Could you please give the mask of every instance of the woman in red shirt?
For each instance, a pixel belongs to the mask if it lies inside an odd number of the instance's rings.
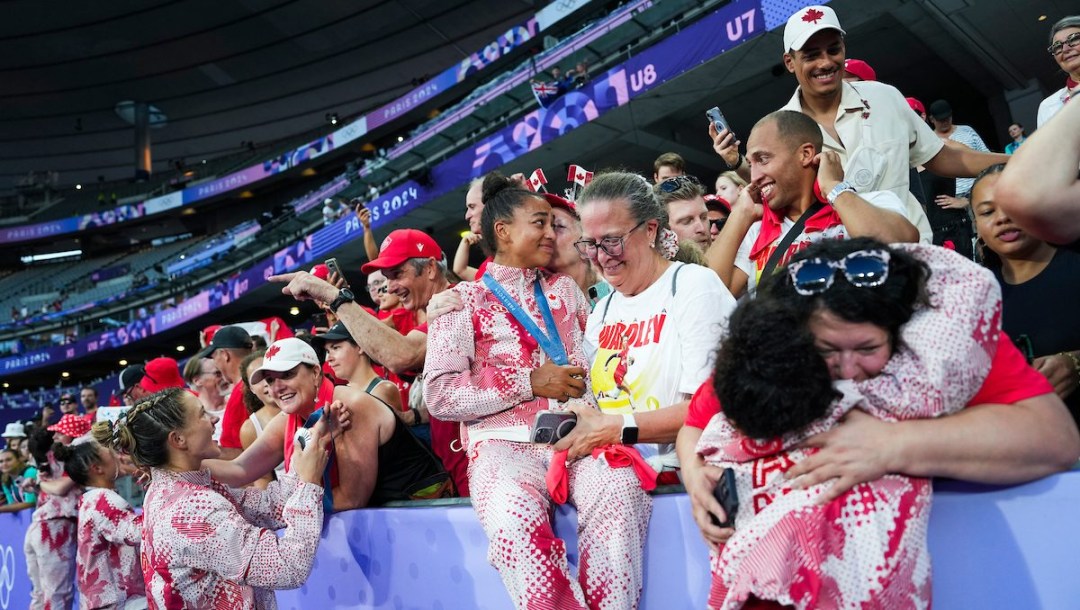
[[[710,604],[722,608],[755,607],[762,598],[807,608],[828,599],[854,603],[902,591],[907,598],[929,598],[929,572],[924,540],[930,489],[924,476],[942,475],[992,482],[1019,482],[1071,466],[1080,450],[1080,440],[1058,399],[1000,332],[1000,302],[993,279],[975,265],[937,248],[922,246],[891,247],[866,239],[817,244],[798,256],[758,292],[757,312],[776,306],[775,324],[788,326],[790,353],[784,353],[782,332],[774,342],[763,329],[755,338],[742,331],[746,312],[732,319],[732,335],[721,349],[714,383],[705,383],[693,399],[678,445],[695,518],[708,542],[725,547],[714,555],[714,586]],[[710,462],[735,465],[741,498],[735,530],[714,526],[708,514],[726,517],[711,493],[720,472],[701,458]],[[821,396],[810,388],[815,373],[832,378],[846,394],[830,408],[811,411],[794,404],[770,420],[784,395]],[[948,433],[952,421],[967,422],[973,419],[1025,413],[1015,429],[997,429],[991,441]],[[990,472],[971,462],[971,455],[1007,465]],[[884,421],[924,418],[991,403],[938,420]],[[797,373],[806,387],[775,386],[778,377],[789,381]],[[1020,445],[1032,432],[1041,436],[1039,450]],[[875,565],[881,579],[867,579],[859,567]],[[783,371],[810,348],[798,369]],[[801,532],[796,543],[787,534],[794,528]],[[997,453],[1003,446],[1012,452],[1007,459]],[[784,552],[788,544],[807,552]],[[778,374],[758,379],[766,369]],[[726,397],[722,416],[718,395]],[[770,352],[771,361],[753,351]],[[893,549],[880,557],[874,549]],[[747,404],[756,391],[757,404]],[[848,431],[858,426],[854,441]],[[815,349],[822,359],[812,363]]]

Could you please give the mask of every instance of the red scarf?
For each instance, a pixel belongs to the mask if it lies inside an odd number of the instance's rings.
[[[658,473],[644,460],[635,447],[618,444],[606,445],[608,446],[594,448],[591,454],[593,460],[603,455],[610,468],[620,468],[629,467],[633,469],[645,491],[651,491],[656,488]],[[568,451],[564,450],[553,453],[546,477],[546,483],[550,496],[555,503],[562,504],[566,503],[569,494],[568,485],[569,474],[566,465]]]
[[[1080,87],[1080,83],[1074,80],[1069,76],[1066,80],[1066,90],[1064,99],[1062,103],[1066,103],[1072,98],[1074,90]]]
[[[756,260],[766,252],[771,245],[782,237],[782,226],[783,218],[770,208],[767,202],[763,197],[763,215],[760,232],[751,250],[750,259]],[[817,201],[825,205],[805,222],[803,233],[807,233],[823,231],[834,226],[843,225],[842,221],[834,209],[822,195],[819,183],[815,181],[813,194]]]

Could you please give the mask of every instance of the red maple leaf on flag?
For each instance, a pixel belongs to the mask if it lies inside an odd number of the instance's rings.
[[[809,8],[802,18],[804,22],[816,24],[818,21],[824,17],[824,13],[821,11],[813,8]]]
[[[268,350],[265,355],[265,359],[269,360],[273,358],[280,350],[280,346],[275,345]]]

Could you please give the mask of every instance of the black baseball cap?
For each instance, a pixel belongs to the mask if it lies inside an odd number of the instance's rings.
[[[201,358],[207,358],[212,356],[213,352],[220,348],[241,349],[252,349],[254,344],[250,336],[246,330],[239,326],[226,326],[219,329],[214,333],[212,341],[203,351],[197,355]]]
[[[355,343],[355,341],[346,327],[340,320],[325,333],[318,335],[312,338],[312,343],[317,345],[322,349],[327,341],[337,341],[346,340]]]
[[[131,388],[139,384],[139,383],[145,375],[145,366],[141,365],[132,365],[127,367],[121,372],[119,380],[119,388],[123,394]]]
[[[953,110],[950,104],[946,100],[940,99],[930,104],[929,111],[930,116],[936,119],[943,119],[952,116]]]

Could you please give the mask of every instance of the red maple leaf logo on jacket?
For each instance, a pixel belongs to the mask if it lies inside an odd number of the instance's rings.
[[[824,13],[822,11],[812,8],[807,10],[806,14],[802,17],[802,21],[815,24],[824,17]]]

